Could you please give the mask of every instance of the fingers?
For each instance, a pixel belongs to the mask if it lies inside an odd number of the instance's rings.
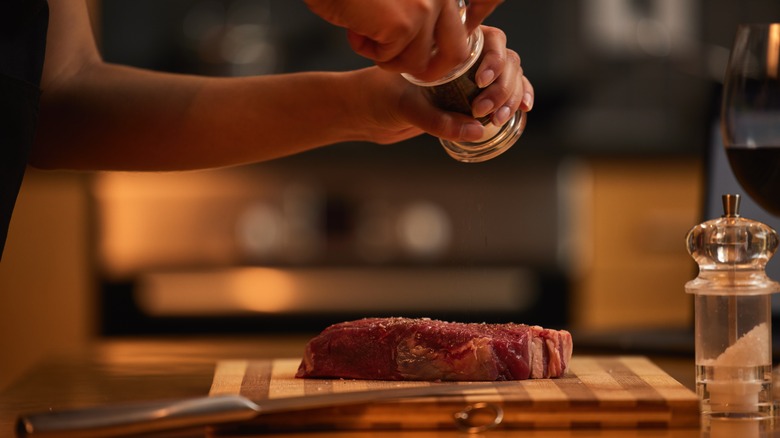
[[[386,70],[410,74],[423,81],[430,81],[439,79],[468,57],[468,35],[460,19],[456,2],[447,0],[441,6],[440,14],[429,14],[428,19],[409,43],[394,56],[390,59],[382,60],[376,64]],[[386,52],[384,58],[389,58],[391,54]]]
[[[478,67],[475,80],[482,90],[472,103],[472,117],[466,115],[443,111],[434,107],[427,102],[416,102],[413,108],[408,108],[406,114],[413,114],[413,123],[434,136],[455,141],[476,141],[480,139],[484,129],[475,119],[490,115],[492,124],[499,126],[504,125],[519,110],[525,112],[532,110],[534,99],[534,91],[530,82],[524,75],[519,55],[514,51],[506,47],[506,35],[499,29],[487,26],[481,26],[484,37],[483,56]]]
[[[431,135],[436,137],[454,141],[477,141],[483,136],[484,128],[479,122],[472,117],[463,114],[441,110],[432,104],[419,88],[406,83],[407,90],[400,102],[400,112],[407,121]]]
[[[504,0],[470,0],[467,8],[466,17],[466,26],[467,32],[471,32],[483,22],[485,18],[491,14]]]
[[[459,4],[454,0],[304,0],[312,11],[332,24],[346,28],[350,45],[356,53],[371,60],[384,69],[399,73],[409,73],[425,81],[435,80],[447,73],[468,56],[467,40],[471,30],[496,8],[502,0],[470,0],[467,12],[467,26],[463,23]]]
[[[523,98],[521,106],[521,109],[526,112],[530,111],[533,107],[535,96],[533,87],[527,77],[523,76],[524,92]]]
[[[518,109],[529,112],[533,104],[533,89],[529,81],[524,77],[520,59],[517,53],[505,47],[506,37],[501,30],[486,26],[481,26],[485,36],[484,57],[477,71],[476,78],[477,84],[484,90],[472,101],[472,110],[474,117],[483,117],[492,113],[492,122],[496,125],[502,125],[508,121]]]
[[[415,62],[427,64],[427,60],[430,56],[429,50],[433,43],[431,38],[425,41],[425,34],[416,34],[400,28],[394,29],[384,29],[380,34],[374,34],[364,35],[353,29],[348,29],[347,36],[351,47],[357,54],[373,61],[378,64],[384,64],[388,66],[387,70],[393,70],[393,66],[406,65],[405,63]]]
[[[503,71],[507,63],[507,52],[509,51],[506,47],[507,40],[504,32],[497,28],[486,26],[482,26],[481,30],[484,36],[483,58],[477,71],[476,78],[477,84],[480,88],[484,88],[491,84]]]
[[[439,111],[427,113],[422,117],[416,119],[415,124],[420,128],[429,134],[441,139],[462,142],[474,142],[479,140],[483,137],[484,131],[484,127],[478,122],[472,118],[458,113],[450,113]]]
[[[374,60],[378,66],[386,70],[401,73],[409,73],[416,76],[425,72],[428,68],[431,59],[435,50],[436,45],[433,32],[422,31],[415,34],[413,39],[404,43],[402,48],[399,44],[394,47],[386,47],[382,57]],[[435,17],[429,17],[430,24],[426,24],[423,28],[433,28],[435,24]]]
[[[435,50],[430,58],[426,71],[416,74],[419,79],[426,80],[432,80],[439,79],[465,60],[469,56],[468,39],[468,34],[460,18],[460,14],[456,1],[447,1],[434,27]]]

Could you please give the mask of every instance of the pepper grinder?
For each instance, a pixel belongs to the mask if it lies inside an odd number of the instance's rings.
[[[686,236],[687,249],[699,266],[699,276],[685,284],[685,291],[694,295],[695,315],[695,346],[696,388],[701,404],[702,414],[720,418],[768,418],[773,414],[771,331],[771,294],[780,290],[780,285],[766,276],[765,267],[778,245],[778,234],[770,227],[760,222],[739,217],[739,195],[723,195],[724,216],[707,221],[692,228]]]
[[[413,84],[422,87],[424,93],[433,104],[442,109],[471,116],[471,103],[482,90],[477,86],[475,76],[482,59],[482,52],[484,45],[484,35],[478,26],[467,40],[469,55],[464,61],[438,80],[424,81],[403,72],[403,77]],[[493,126],[490,115],[476,119],[485,127],[482,138],[473,142],[461,142],[439,139],[446,152],[456,160],[469,163],[481,162],[494,158],[509,149],[523,133],[526,123],[526,113],[518,109],[507,122],[500,126]],[[466,5],[464,0],[458,0],[462,20],[465,22]]]

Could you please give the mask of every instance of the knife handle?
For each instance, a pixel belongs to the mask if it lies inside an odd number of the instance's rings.
[[[256,416],[258,412],[256,404],[244,397],[236,395],[194,398],[159,402],[147,402],[61,411],[40,412],[19,417],[16,429],[17,437],[64,438],[102,438],[194,427],[201,427],[214,424],[248,420]]]

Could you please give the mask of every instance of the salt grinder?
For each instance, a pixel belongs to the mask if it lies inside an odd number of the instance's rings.
[[[699,276],[685,284],[685,291],[694,295],[695,315],[695,345],[696,389],[701,402],[702,413],[721,418],[764,418],[772,416],[771,294],[780,290],[780,285],[766,276],[765,267],[778,245],[777,232],[761,222],[739,217],[739,195],[723,195],[724,216],[701,223],[690,230],[686,238],[687,249],[699,266]]]
[[[433,104],[444,110],[462,113],[471,116],[471,102],[482,91],[476,84],[475,76],[481,61],[484,42],[484,35],[479,27],[468,38],[469,57],[440,79],[433,81],[422,81],[409,74],[402,74],[408,81],[423,88],[424,93]],[[481,162],[494,158],[509,149],[522,134],[526,123],[526,113],[519,110],[501,126],[492,125],[491,114],[478,119],[484,128],[483,138],[474,142],[459,142],[439,139],[446,152],[453,158],[462,162]],[[465,0],[458,0],[461,11],[461,17],[465,22]]]

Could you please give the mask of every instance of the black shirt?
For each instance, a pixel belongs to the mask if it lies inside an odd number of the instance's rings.
[[[40,83],[44,57],[48,22],[48,6],[46,0],[0,0],[0,258],[5,243],[12,212],[24,174],[36,125],[40,92]]]

